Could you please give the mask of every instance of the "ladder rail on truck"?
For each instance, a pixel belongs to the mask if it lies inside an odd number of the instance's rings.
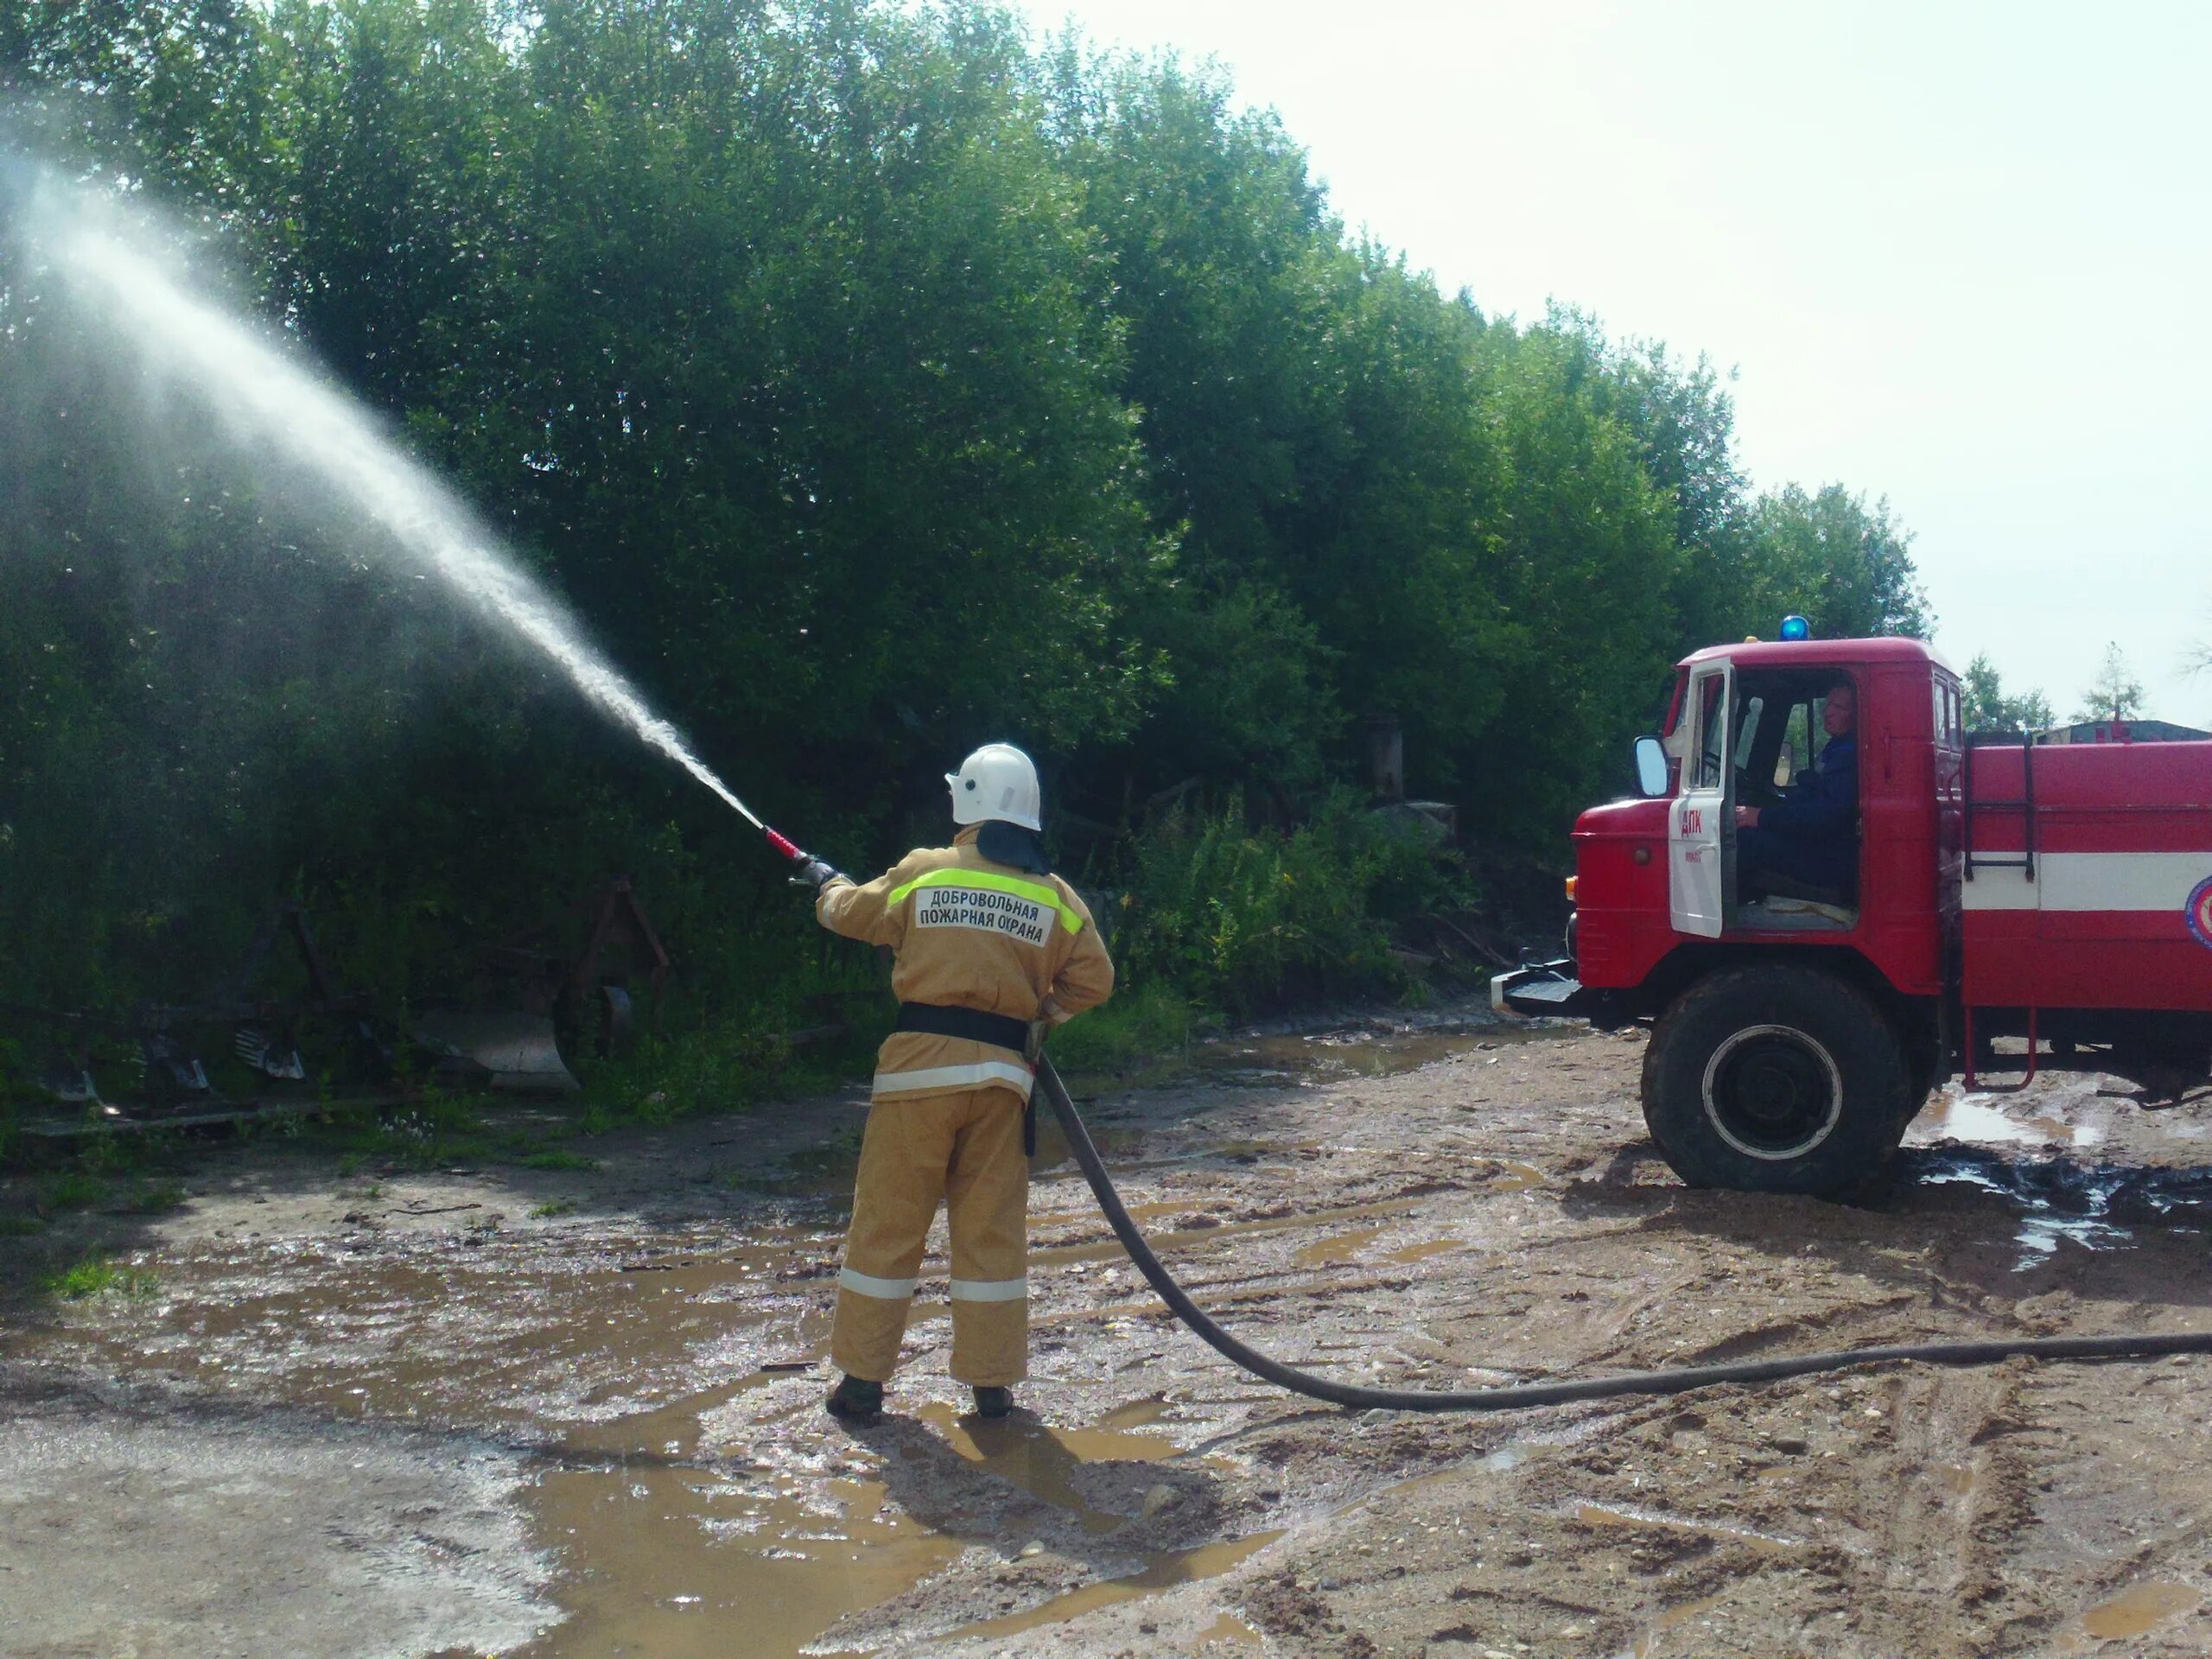
[[[1958,1071],[1983,1088],[1995,1038],[2025,1038],[2024,1072],[2058,1064],[2199,1077],[2212,1073],[2212,742],[2039,747],[2017,734],[1968,739],[1957,676],[1920,641],[1880,639],[1748,644],[1700,652],[1681,664],[1662,747],[1664,785],[1585,812],[1575,826],[1576,911],[1569,957],[1499,976],[1492,996],[1501,1008],[1651,1027],[1643,1085],[1643,1115],[1662,1155],[1692,1184],[1825,1194],[1847,1191],[1876,1172],[1936,1086]],[[1769,798],[1815,725],[1825,688],[1842,683],[1856,693],[1859,817],[1854,887],[1744,903],[1736,865],[1735,809]]]
[[[2035,742],[2031,732],[2012,734],[1968,734],[1963,754],[1961,798],[1962,880],[1972,883],[1979,872],[2018,871],[2025,883],[2034,884],[2037,834],[2034,781]],[[2031,1004],[2025,1014],[2024,1072],[2017,1084],[1987,1086],[1979,1074],[1975,1007],[1962,988],[1961,995],[1961,1066],[1967,1090],[1986,1087],[2011,1091],[2024,1089],[2036,1078],[2038,1056],[2037,1009]],[[1976,751],[1990,742],[2015,741],[2020,751],[2021,787],[2018,799],[1980,798],[1975,785],[1974,761]],[[1978,845],[1974,831],[1976,815],[2018,813],[2022,843],[2018,854],[1997,853]]]

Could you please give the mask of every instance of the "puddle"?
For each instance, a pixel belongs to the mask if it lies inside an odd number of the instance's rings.
[[[1649,1621],[1636,1637],[1622,1659],[1662,1659],[1667,1636],[1719,1605],[1726,1598],[1724,1592],[1665,1611]],[[1690,1648],[1683,1649],[1685,1655],[1695,1650]]]
[[[1972,1143],[2083,1148],[2095,1145],[2104,1138],[2103,1129],[2091,1124],[2069,1124],[2048,1114],[2023,1118],[2012,1116],[1989,1096],[1939,1093],[1927,1103],[1910,1128],[1914,1141],[1931,1142],[1947,1138]]]
[[[1497,1161],[1503,1173],[1495,1179],[1486,1183],[1483,1190],[1489,1194],[1506,1194],[1548,1184],[1550,1178],[1544,1171],[1534,1165],[1516,1160],[1503,1160]]]
[[[2169,1235],[2212,1226],[2212,1169],[2151,1164],[2102,1163],[2078,1156],[2106,1140],[2106,1128],[2095,1122],[2069,1122],[2050,1114],[2013,1116],[1999,1096],[1946,1093],[1935,1097],[1912,1125],[1897,1160],[1900,1203],[1910,1206],[1915,1188],[1967,1186],[1999,1197],[2014,1210],[2015,1270],[2026,1271],[2048,1262],[2063,1245],[2102,1251],[2131,1247],[2146,1228]],[[2194,1126],[2168,1122],[2164,1128],[2176,1135]]]
[[[161,1297],[118,1305],[73,1334],[117,1370],[163,1373],[354,1421],[464,1422],[493,1427],[548,1450],[521,1499],[516,1544],[551,1564],[560,1619],[518,1650],[528,1659],[576,1659],[613,1652],[684,1659],[734,1652],[783,1659],[803,1653],[840,1621],[902,1595],[976,1546],[1003,1546],[1002,1505],[1042,1503],[1059,1517],[1046,1541],[1103,1538],[1141,1514],[1146,1495],[1180,1452],[1172,1433],[1179,1410],[1156,1395],[1126,1401],[1080,1428],[963,1419],[950,1402],[929,1404],[886,1441],[862,1446],[828,1426],[818,1408],[823,1376],[790,1374],[818,1361],[827,1344],[828,1282],[840,1235],[812,1224],[759,1226],[740,1236],[606,1234],[373,1236],[360,1247],[219,1246],[166,1266]],[[1078,1586],[1038,1608],[963,1633],[1023,1630],[1227,1572],[1280,1535],[1274,1533],[1141,1559],[1134,1575]],[[1268,1255],[1277,1267],[1296,1244],[1349,1254],[1373,1243],[1389,1219],[1428,1200],[1409,1198],[1171,1230],[1159,1242],[1169,1249],[1249,1234],[1300,1231]],[[1035,1256],[1039,1266],[1121,1257],[1111,1237]],[[1158,1225],[1211,1217],[1189,1198],[1144,1207]],[[1243,1647],[1259,1643],[1249,1624],[1224,1616],[1205,1639]],[[1184,1489],[1210,1460],[1196,1456],[1169,1478]]]
[[[1929,1189],[1961,1185],[1994,1195],[2014,1210],[2015,1271],[2028,1271],[2050,1261],[2063,1243],[2095,1251],[2131,1247],[2146,1227],[2171,1235],[2212,1226],[2212,1169],[2086,1164],[2063,1155],[2011,1159],[1993,1151],[1947,1146],[1906,1147],[1899,1154],[1897,1204],[1909,1210]]]
[[[1132,1576],[1095,1582],[1052,1599],[1027,1611],[962,1626],[946,1635],[945,1640],[1010,1635],[1070,1619],[1098,1609],[1224,1574],[1285,1535],[1281,1529],[1188,1550],[1155,1554],[1143,1571]],[[1249,1631],[1251,1628],[1240,1619],[1233,1622]]]
[[[1259,1630],[1236,1614],[1224,1613],[1197,1637],[1200,1647],[1217,1642],[1226,1642],[1236,1645],[1264,1647],[1266,1639]]]
[[[813,1264],[835,1241],[817,1232],[766,1228],[759,1243],[705,1255],[500,1239],[465,1249],[452,1239],[378,1240],[380,1255],[352,1261],[343,1250],[213,1251],[167,1268],[161,1300],[116,1305],[77,1335],[116,1370],[165,1374],[353,1422],[466,1421],[558,1448],[521,1497],[530,1549],[558,1564],[550,1598],[566,1617],[517,1652],[538,1659],[624,1652],[683,1659],[729,1654],[735,1626],[747,1654],[794,1656],[838,1619],[894,1596],[952,1561],[970,1541],[917,1522],[868,1458],[817,1424],[819,1382],[765,1369],[806,1363],[827,1344],[827,1303]],[[1117,1423],[1096,1431],[1118,1457],[1173,1455],[1173,1444]]]
[[[543,1478],[534,1504],[539,1546],[557,1553],[563,1573],[557,1594],[570,1617],[519,1652],[518,1659],[580,1659],[618,1652],[668,1659],[720,1659],[734,1651],[733,1630],[744,1631],[743,1651],[761,1656],[797,1654],[840,1618],[881,1604],[951,1562],[965,1546],[885,1507],[886,1486],[861,1478],[831,1480],[803,1497],[791,1484],[735,1478],[712,1468],[647,1464],[609,1471],[557,1471]]]
[[[2203,1602],[2202,1592],[2188,1586],[2171,1580],[2147,1580],[2087,1610],[2064,1630],[2058,1652],[2069,1655],[2088,1654],[2105,1641],[2142,1637],[2168,1620],[2196,1610]]]
[[[1165,1462],[1180,1454],[1172,1440],[1141,1431],[1172,1411],[1157,1397],[1128,1402],[1086,1428],[1062,1429],[1025,1418],[988,1423],[935,1401],[914,1414],[931,1431],[924,1442],[859,1447],[817,1423],[813,1382],[775,1402],[753,1390],[774,1378],[756,1378],[724,1395],[750,1396],[750,1409],[727,1415],[709,1395],[578,1433],[567,1453],[613,1453],[613,1467],[554,1470],[541,1478],[531,1502],[537,1544],[560,1558],[558,1599],[570,1617],[521,1652],[521,1659],[568,1659],[618,1652],[669,1659],[721,1659],[741,1628],[747,1655],[794,1656],[810,1649],[836,1621],[893,1599],[995,1534],[995,1524],[949,1490],[956,1478],[929,1462],[950,1458],[1069,1515],[1088,1536],[1109,1533],[1131,1517],[1095,1505],[1077,1488],[1086,1465]],[[1143,1574],[1071,1592],[1031,1617],[1039,1624],[1233,1566],[1201,1550],[1154,1558]],[[904,1511],[918,1493],[944,1502],[950,1525],[925,1523]]]
[[[1465,1249],[1464,1243],[1455,1239],[1428,1240],[1384,1254],[1379,1260],[1391,1264],[1412,1264],[1441,1255]]]
[[[1374,1264],[1410,1264],[1467,1248],[1463,1241],[1453,1238],[1431,1239],[1410,1244],[1370,1257],[1363,1253],[1389,1227],[1385,1224],[1356,1229],[1325,1237],[1299,1249],[1291,1258],[1294,1266],[1306,1268],[1344,1266],[1363,1259]],[[1488,1186],[1486,1192],[1516,1191],[1535,1183],[1510,1179],[1505,1184]]]
[[[117,1369],[227,1391],[248,1389],[343,1420],[470,1421],[529,1433],[624,1417],[696,1394],[702,1384],[812,1357],[826,1337],[826,1305],[815,1276],[821,1262],[835,1259],[833,1238],[794,1233],[704,1259],[685,1255],[625,1265],[607,1252],[499,1238],[463,1248],[451,1241],[378,1239],[374,1254],[317,1249],[267,1252],[222,1249],[165,1264],[161,1297],[118,1308],[75,1333]]]
[[[1267,1160],[1280,1159],[1287,1153],[1319,1148],[1321,1143],[1315,1141],[1287,1141],[1280,1140],[1231,1139],[1210,1143],[1201,1150],[1199,1156],[1205,1159],[1249,1166]]]
[[[1170,1407],[1164,1399],[1154,1397],[1128,1402],[1105,1414],[1099,1421],[1099,1427],[1109,1429],[1129,1430],[1162,1421],[1169,1414]]]
[[[534,1552],[522,1506],[527,1457],[472,1437],[397,1433],[282,1409],[201,1413],[107,1408],[103,1392],[8,1389],[0,1433],[0,1649],[12,1656],[301,1656],[510,1653],[557,1617],[549,1586],[551,1563]]]
[[[917,1414],[934,1427],[957,1454],[1043,1502],[1074,1515],[1087,1533],[1100,1535],[1115,1530],[1132,1516],[1096,1508],[1077,1490],[1076,1472],[1084,1465],[1116,1462],[1160,1462],[1178,1456],[1179,1449],[1167,1439],[1104,1424],[1090,1428],[1061,1429],[1021,1416],[994,1423],[959,1414],[951,1405],[938,1402],[924,1407]]]
[[[1362,1249],[1384,1231],[1386,1224],[1377,1224],[1331,1236],[1302,1247],[1294,1253],[1292,1259],[1294,1265],[1300,1267],[1316,1267],[1346,1264],[1354,1260]]]
[[[2146,1224],[2171,1233],[2212,1223],[2212,1170],[2150,1165],[2109,1165],[2082,1161],[2073,1155],[2100,1145],[2107,1131],[2094,1123],[2070,1123],[2050,1115],[2015,1116],[1988,1096],[1943,1094],[1933,1098],[1911,1127],[1897,1166],[1910,1184],[1922,1187],[1965,1185],[1996,1195],[2014,1208],[2018,1217],[2012,1236],[2015,1271],[2028,1271],[2050,1262],[2063,1244],[2093,1251],[2131,1247]],[[1910,1186],[1902,1201],[1911,1204]]]
[[[1573,1517],[1588,1527],[1659,1530],[1736,1541],[1762,1554],[1781,1554],[1805,1548],[1800,1541],[1746,1528],[1621,1507],[1582,1503],[1574,1508]]]

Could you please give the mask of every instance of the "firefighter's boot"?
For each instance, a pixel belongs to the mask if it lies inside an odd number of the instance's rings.
[[[825,1403],[829,1413],[857,1427],[873,1427],[881,1422],[884,1392],[882,1384],[845,1375],[830,1394]]]
[[[1000,1386],[981,1385],[973,1389],[976,1414],[986,1420],[1002,1420],[1009,1415],[1013,1408],[1013,1395],[1010,1389]]]

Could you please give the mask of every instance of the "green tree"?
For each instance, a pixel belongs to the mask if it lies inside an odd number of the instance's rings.
[[[1587,801],[1615,786],[1629,740],[1652,720],[1652,702],[1680,645],[1676,599],[1685,552],[1678,539],[1678,500],[1649,474],[1643,436],[1615,412],[1612,359],[1599,338],[1579,322],[1554,321],[1520,334],[1500,326],[1489,331],[1478,419],[1504,451],[1505,479],[1484,515],[1497,546],[1489,569],[1510,649],[1496,658],[1497,717],[1469,749],[1464,780],[1514,779],[1511,790],[1483,790],[1473,816],[1494,833],[1510,833],[1515,820],[1566,824]]]
[[[1885,500],[1868,508],[1863,497],[1832,483],[1813,494],[1793,484],[1760,498],[1751,513],[1751,554],[1746,588],[1768,632],[1789,612],[1806,615],[1819,638],[1849,638],[1904,635],[1927,639],[1934,620],[1909,552],[1912,537],[1895,522]]]
[[[2093,683],[2082,695],[2082,706],[2075,716],[2075,721],[2125,721],[2140,718],[2145,697],[2143,686],[2134,677],[2116,642],[2109,642]]]
[[[2038,689],[2013,696],[2005,693],[1999,671],[1985,652],[1972,658],[1962,676],[1963,710],[1966,727],[1969,731],[2032,732],[2047,729],[2055,722],[2048,700]]]
[[[1175,685],[1135,741],[1095,757],[1096,767],[1147,788],[1191,773],[1306,787],[1318,781],[1347,711],[1336,679],[1347,661],[1313,601],[1306,513],[1331,499],[1351,442],[1328,343],[1361,275],[1297,149],[1270,115],[1235,113],[1226,81],[1174,63],[1087,56],[1065,42],[1038,66],[1047,127],[1099,243],[1094,295],[1122,330],[1116,390],[1135,416],[1146,459],[1141,483],[1153,524],[1179,546],[1173,585],[1147,606],[1146,636],[1167,652]]]
[[[1583,338],[1591,358],[1584,379],[1605,411],[1634,434],[1652,481],[1673,499],[1675,513],[1673,605],[1678,618],[1675,644],[1683,652],[1771,628],[1773,621],[1757,610],[1746,485],[1734,455],[1732,400],[1725,388],[1726,378],[1705,358],[1685,366],[1653,341],[1611,347],[1597,321],[1569,308],[1554,307],[1548,321],[1552,330]]]

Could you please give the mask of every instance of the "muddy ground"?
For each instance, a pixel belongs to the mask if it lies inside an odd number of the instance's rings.
[[[1257,1387],[1164,1319],[1051,1145],[1033,1196],[1033,1376],[1010,1424],[974,1422],[945,1376],[946,1303],[925,1288],[886,1425],[849,1433],[818,1409],[855,1096],[584,1141],[596,1169],[353,1173],[279,1141],[205,1153],[169,1215],[82,1217],[72,1238],[0,1239],[9,1253],[116,1243],[143,1276],[79,1303],[16,1300],[0,1349],[0,1648],[13,1655],[880,1655],[1702,1656],[2198,1655],[2212,1650],[2212,1360],[1942,1371],[1901,1364],[1797,1382],[1483,1418],[1343,1414]],[[1266,1350],[1348,1378],[1436,1388],[1940,1336],[2212,1326],[2212,1096],[2146,1111],[2114,1080],[2056,1077],[2019,1096],[1939,1099],[1915,1127],[1892,1184],[1866,1207],[1686,1191],[1648,1151],[1634,1103],[1642,1039],[1491,1029],[1464,1008],[1411,1031],[1243,1036],[1207,1048],[1203,1075],[1089,1102],[1128,1200],[1200,1300]]]

